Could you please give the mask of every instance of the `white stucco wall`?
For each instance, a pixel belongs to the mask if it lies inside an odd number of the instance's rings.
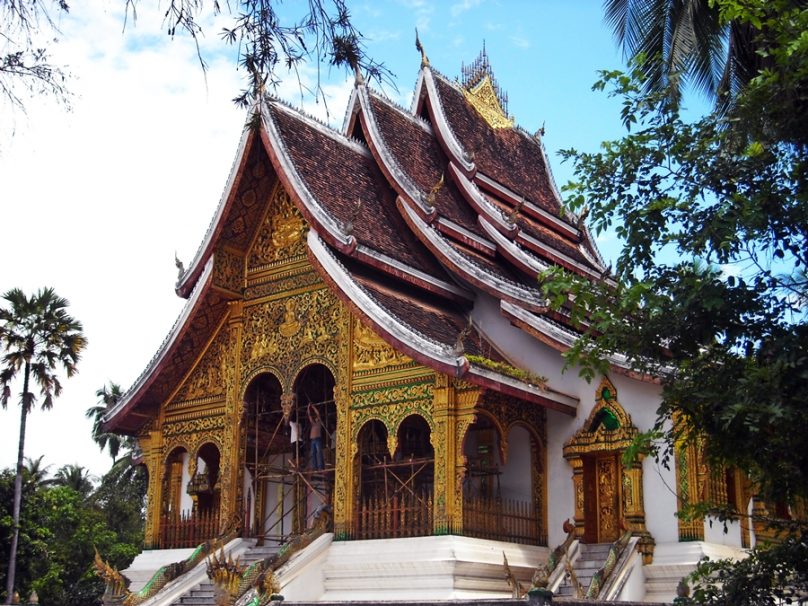
[[[189,470],[190,454],[187,452],[183,452],[182,457],[182,476],[180,494],[180,510],[186,512],[192,511],[193,505],[193,499],[187,492],[187,487],[190,480],[190,468]]]
[[[500,351],[513,364],[546,377],[550,388],[577,398],[580,402],[575,416],[548,410],[547,416],[548,504],[548,542],[551,547],[562,542],[565,537],[562,527],[564,520],[574,517],[574,501],[572,477],[572,468],[563,457],[562,449],[564,444],[584,423],[595,404],[595,394],[599,381],[588,382],[581,378],[574,367],[564,371],[564,360],[561,353],[513,326],[501,315],[498,301],[479,292],[473,315],[475,325]],[[678,541],[678,530],[676,517],[675,469],[665,469],[650,457],[643,461],[643,483],[647,528],[658,542]],[[660,396],[660,387],[652,383],[639,381],[612,371],[609,376],[617,391],[617,399],[640,432],[653,427]]]

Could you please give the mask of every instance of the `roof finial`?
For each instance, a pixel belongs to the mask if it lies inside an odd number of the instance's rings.
[[[365,80],[360,68],[358,62],[353,62],[353,67],[355,75],[355,85],[360,86],[365,84]]]
[[[178,270],[178,279],[177,277],[178,282],[181,280],[185,272],[185,270],[183,262],[179,259],[176,250],[175,252],[175,264]]]
[[[416,48],[421,54],[421,69],[430,65],[429,61],[419,37],[417,27],[415,30],[416,38],[415,42]]]
[[[454,346],[454,352],[456,356],[460,356],[464,354],[466,350],[465,343],[466,340],[472,331],[473,325],[471,316],[469,316],[467,324],[458,334]]]
[[[426,202],[430,207],[434,207],[435,203],[436,196],[444,184],[444,178],[445,174],[443,172],[440,178],[432,188],[426,198]]]

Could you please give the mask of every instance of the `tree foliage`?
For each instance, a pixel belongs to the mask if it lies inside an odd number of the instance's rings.
[[[99,603],[104,587],[93,571],[94,546],[98,548],[103,558],[119,569],[126,568],[142,547],[146,485],[146,475],[141,466],[123,481],[119,470],[112,470],[102,478],[98,487],[90,485],[90,492],[80,492],[68,484],[61,485],[27,476],[24,487],[16,582],[17,590],[23,598],[36,589],[41,604],[86,606]],[[10,542],[12,527],[11,504],[15,474],[9,469],[0,472],[0,543]],[[0,553],[0,581],[4,582],[7,565],[7,552]],[[80,469],[76,475],[86,480],[86,472]]]
[[[317,64],[318,80],[313,94],[321,95],[319,77],[320,67],[325,65],[348,69],[380,81],[391,81],[389,70],[365,54],[362,34],[353,26],[346,0],[314,0],[281,8],[279,0],[244,0],[222,3],[217,0],[169,0],[165,7],[147,9],[164,11],[163,25],[168,36],[188,36],[195,45],[202,70],[207,66],[199,43],[206,23],[224,13],[230,18],[229,24],[218,33],[223,44],[232,49],[238,65],[244,72],[246,84],[233,100],[240,106],[249,106],[258,95],[278,84],[281,79],[290,75],[299,77],[299,70],[305,62]],[[64,68],[52,62],[50,46],[42,41],[59,34],[56,20],[70,11],[66,0],[2,0],[0,4],[0,96],[13,106],[24,110],[26,100],[34,95],[49,94],[63,101],[69,101],[68,74]],[[136,21],[140,3],[136,0],[122,0],[127,21]]]
[[[626,363],[633,371],[662,379],[662,399],[656,423],[643,444],[669,465],[676,444],[701,439],[705,454],[711,464],[743,469],[761,498],[797,505],[808,499],[808,450],[803,446],[808,429],[808,320],[805,313],[808,300],[808,177],[805,172],[808,149],[808,7],[800,0],[716,0],[708,4],[723,26],[748,27],[761,61],[757,70],[737,92],[732,105],[690,122],[682,117],[675,92],[647,84],[648,66],[641,55],[630,73],[604,72],[595,89],[606,89],[622,100],[621,118],[628,132],[622,139],[604,143],[599,153],[561,152],[575,164],[575,180],[565,187],[571,209],[587,213],[596,233],[612,229],[624,243],[612,274],[595,284],[556,268],[542,276],[545,292],[555,308],[567,313],[583,334],[566,356],[588,379],[608,370],[610,362]],[[701,603],[770,603],[753,596],[778,595],[779,587],[804,590],[808,559],[804,558],[805,521],[795,520],[788,541],[767,550],[757,549],[743,565],[704,563],[694,597]],[[751,597],[747,602],[735,601],[747,589]],[[717,504],[703,503],[701,512]]]
[[[50,288],[43,288],[29,297],[19,289],[13,289],[5,293],[2,298],[6,306],[0,308],[0,403],[5,409],[11,396],[11,386],[20,379],[20,423],[12,520],[13,529],[10,542],[6,591],[7,599],[13,594],[15,583],[16,557],[20,528],[20,517],[24,468],[24,450],[27,416],[37,400],[33,390],[34,385],[39,386],[42,410],[50,409],[61,392],[60,369],[68,378],[75,374],[80,356],[86,344],[81,323],[68,314],[68,301],[60,297]]]
[[[129,437],[124,437],[117,434],[104,431],[103,426],[103,418],[107,411],[116,405],[123,395],[120,385],[110,381],[108,386],[104,385],[95,392],[99,403],[88,408],[85,413],[86,417],[93,420],[92,438],[103,452],[106,448],[115,463],[122,448],[131,450],[134,441]]]
[[[69,96],[66,86],[66,71],[52,62],[46,42],[47,36],[44,30],[56,31],[55,18],[61,13],[67,13],[69,9],[66,0],[57,0],[52,2],[32,0],[2,0],[0,4],[0,96],[10,103],[12,107],[24,110],[26,99],[39,94],[49,94],[63,101],[67,101]]]
[[[729,3],[722,4],[713,0],[604,0],[605,17],[626,57],[636,60],[643,56],[644,91],[649,92],[665,92],[671,100],[679,100],[684,89],[690,86],[727,105],[767,61],[759,52],[759,38],[754,34],[760,28],[740,14],[737,19],[727,14],[726,9]],[[738,2],[735,6],[743,6],[746,2]]]

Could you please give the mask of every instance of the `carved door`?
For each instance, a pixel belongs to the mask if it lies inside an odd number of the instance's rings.
[[[597,543],[612,542],[618,539],[620,534],[621,502],[621,473],[620,454],[612,452],[597,454],[583,458],[584,484],[584,514],[585,518],[584,535],[584,541],[588,543]]]

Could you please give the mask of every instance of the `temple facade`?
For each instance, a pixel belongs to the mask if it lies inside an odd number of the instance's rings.
[[[160,349],[121,401],[105,415],[105,429],[137,437],[149,478],[145,547],[151,549],[191,547],[232,523],[245,536],[279,544],[305,529],[324,506],[333,511],[333,541],[453,535],[551,548],[564,542],[568,530],[582,544],[614,543],[628,532],[644,566],[652,566],[660,548],[670,562],[684,541],[749,545],[750,529],[738,526],[719,536],[705,521],[682,522],[675,515],[684,498],[715,490],[741,503],[746,489],[737,477],[709,475],[693,450],[684,449],[668,469],[647,458],[624,467],[621,456],[637,432],[652,427],[661,389],[653,377],[637,377],[616,357],[608,374],[591,383],[564,369],[563,353],[579,335],[566,316],[548,309],[537,276],[556,265],[593,280],[608,279],[608,271],[583,221],[563,210],[540,137],[515,125],[484,53],[454,81],[439,73],[423,58],[411,108],[402,108],[357,79],[342,129],[337,131],[275,99],[264,99],[245,129],[223,197],[192,263],[181,273],[176,290],[188,303]]]

